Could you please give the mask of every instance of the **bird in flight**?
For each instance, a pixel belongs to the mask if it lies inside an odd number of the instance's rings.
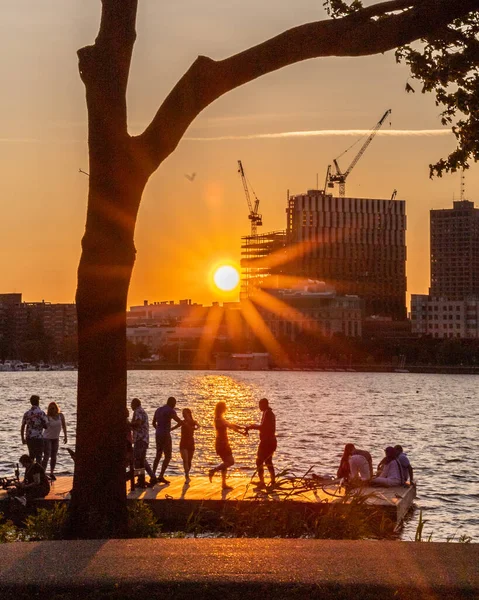
[[[185,174],[185,177],[191,182],[193,182],[196,176],[196,172],[193,172],[191,175],[187,174]]]

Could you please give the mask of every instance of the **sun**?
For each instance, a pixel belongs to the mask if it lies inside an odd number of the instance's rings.
[[[240,276],[238,270],[234,266],[228,265],[223,265],[214,270],[213,280],[216,287],[220,290],[225,292],[229,292],[234,290],[238,285],[240,280]]]

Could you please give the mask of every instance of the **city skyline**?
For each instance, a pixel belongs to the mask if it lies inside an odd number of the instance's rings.
[[[319,59],[284,69],[236,90],[213,104],[199,116],[176,151],[152,178],[145,192],[136,232],[137,260],[131,284],[128,306],[141,304],[144,299],[159,300],[190,298],[202,303],[234,299],[215,292],[208,280],[213,264],[239,262],[241,237],[249,232],[248,212],[236,166],[239,158],[260,200],[265,232],[284,228],[287,193],[300,194],[323,183],[327,164],[355,141],[351,130],[369,130],[385,110],[392,107],[392,115],[348,179],[347,195],[388,199],[395,188],[399,199],[406,199],[408,260],[407,265],[408,293],[426,293],[429,285],[429,209],[450,208],[453,198],[459,199],[460,174],[429,181],[427,165],[452,150],[454,136],[429,132],[442,130],[433,97],[420,95],[420,85],[409,78],[407,68],[396,65],[392,52],[383,56],[354,59]],[[0,99],[2,130],[0,149],[4,171],[0,184],[3,201],[0,252],[3,292],[20,292],[30,301],[73,302],[75,293],[77,268],[86,212],[87,180],[78,170],[88,170],[85,94],[77,69],[76,50],[94,40],[99,23],[100,3],[51,0],[41,5],[30,0],[21,0],[3,9],[2,36],[10,61],[2,66],[4,90]],[[228,3],[210,2],[207,8],[189,0],[164,8],[151,1],[140,2],[135,51],[129,90],[130,132],[141,131],[168,91],[200,53],[221,59],[302,22],[324,18],[324,10],[315,1],[298,1],[292,16],[289,3],[266,1],[259,7],[250,1]],[[466,198],[474,202],[479,190],[479,169],[475,164],[466,175]],[[407,81],[416,89],[415,95],[404,92]]]

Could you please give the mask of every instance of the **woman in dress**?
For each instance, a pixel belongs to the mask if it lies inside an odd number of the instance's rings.
[[[235,464],[231,448],[228,439],[228,429],[246,435],[244,428],[229,422],[225,419],[225,415],[227,408],[225,402],[221,401],[216,404],[215,411],[215,417],[214,422],[216,433],[216,438],[215,449],[222,461],[219,465],[209,471],[209,478],[211,483],[215,472],[221,471],[223,489],[233,489],[226,482],[227,469]]]
[[[200,427],[197,421],[193,419],[191,410],[188,407],[182,410],[183,421],[181,425],[180,452],[183,462],[185,474],[185,482],[189,484],[190,480],[189,474],[191,469],[192,459],[194,454],[195,448],[194,431]]]
[[[44,470],[46,471],[48,462],[50,459],[50,478],[52,481],[56,480],[54,473],[59,445],[59,441],[61,430],[64,436],[63,440],[66,445],[67,441],[67,433],[65,419],[58,406],[55,402],[51,402],[48,406],[47,413],[48,425],[43,434],[43,456],[42,465]]]

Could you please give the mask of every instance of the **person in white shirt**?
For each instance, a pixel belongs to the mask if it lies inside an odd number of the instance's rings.
[[[63,440],[66,445],[67,441],[67,432],[65,419],[58,406],[55,402],[52,402],[48,405],[47,414],[48,425],[43,434],[43,456],[42,465],[45,471],[49,460],[50,460],[50,478],[52,481],[56,480],[54,473],[59,445],[59,440],[62,429],[64,435]]]
[[[371,485],[381,487],[390,487],[399,486],[404,483],[401,467],[396,457],[396,450],[390,446],[385,449],[385,458],[382,462],[382,469],[378,477],[371,480]]]
[[[362,480],[363,482],[368,480],[373,476],[371,454],[367,451],[356,448],[351,442],[345,445],[343,454],[339,468],[336,476],[350,482]]]

